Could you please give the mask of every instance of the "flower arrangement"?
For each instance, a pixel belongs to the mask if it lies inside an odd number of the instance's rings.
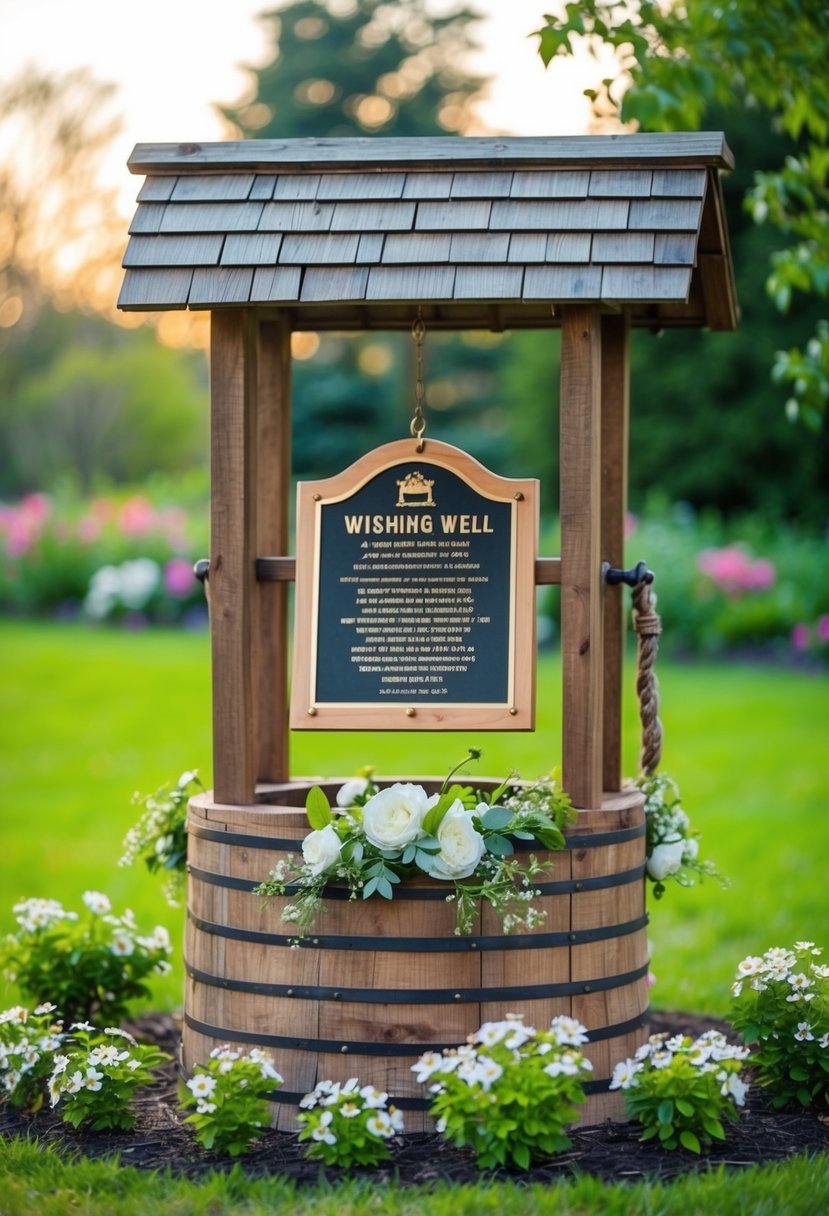
[[[86,1022],[72,1024],[61,1052],[54,1055],[52,1072],[48,1084],[52,1107],[59,1106],[63,1120],[77,1127],[86,1124],[93,1130],[117,1129],[128,1130],[134,1126],[135,1118],[132,1102],[137,1090],[151,1082],[153,1069],[171,1057],[152,1045],[139,1043],[128,1033],[116,1027],[99,1030]]]
[[[113,1023],[123,1016],[131,999],[150,995],[146,981],[152,973],[165,974],[170,970],[169,958],[172,948],[167,930],[157,925],[150,936],[141,934],[130,909],[119,916],[112,914],[110,899],[103,893],[88,890],[82,897],[87,911],[82,918],[53,899],[31,898],[18,902],[13,909],[20,929],[0,942],[0,963],[9,982],[16,982],[22,992],[35,1001],[53,1001],[66,1020],[94,1018]]]
[[[121,867],[131,866],[140,858],[151,873],[163,872],[165,880],[162,888],[169,905],[175,907],[180,906],[185,876],[186,848],[186,812],[189,799],[203,788],[197,770],[183,772],[175,783],[162,786],[154,794],[143,796],[136,792],[131,803],[144,807],[138,820],[128,831],[123,842],[123,852],[118,862]]]
[[[338,792],[334,809],[318,785],[309,791],[305,808],[312,831],[302,841],[302,860],[281,861],[254,891],[267,898],[290,893],[293,901],[283,909],[282,918],[295,926],[300,937],[309,931],[322,908],[325,888],[329,883],[346,883],[352,898],[378,896],[392,900],[395,887],[408,877],[420,874],[454,885],[447,899],[456,901],[458,934],[471,931],[479,900],[486,900],[498,913],[505,931],[531,928],[544,915],[532,906],[535,879],[546,869],[531,853],[525,866],[517,862],[513,840],[537,841],[545,850],[564,847],[562,828],[574,818],[570,800],[552,777],[525,788],[510,778],[488,795],[450,781],[468,759],[479,759],[481,751],[471,748],[463,761],[452,769],[438,792],[430,796],[420,784],[396,783],[382,790],[375,782],[372,769],[344,784]]]
[[[273,1066],[272,1057],[266,1052],[254,1047],[247,1054],[236,1051],[226,1045],[212,1051],[207,1063],[196,1065],[191,1076],[181,1091],[181,1103],[184,1108],[196,1107],[184,1121],[194,1126],[196,1139],[206,1148],[238,1156],[247,1151],[253,1141],[268,1123],[268,1100],[274,1089],[282,1084],[283,1079]]]
[[[829,966],[819,962],[823,950],[810,941],[799,941],[790,949],[772,947],[762,956],[749,956],[740,962],[732,989],[731,1023],[752,1050],[750,1060],[761,1084],[774,1090],[770,1103],[776,1108],[799,1104],[804,1107],[829,1105]]]
[[[324,1080],[300,1101],[300,1140],[307,1143],[306,1155],[311,1159],[318,1159],[329,1165],[348,1167],[356,1165],[372,1166],[390,1158],[389,1140],[404,1128],[400,1110],[388,1105],[388,1094],[368,1085],[360,1086],[358,1078],[351,1078],[343,1084]]]
[[[647,876],[652,881],[654,898],[660,899],[666,890],[665,879],[670,878],[682,886],[692,886],[696,876],[714,878],[724,886],[728,885],[727,879],[719,874],[714,863],[699,858],[699,833],[692,831],[689,818],[682,807],[677,783],[666,774],[650,773],[640,777],[636,783],[645,795]]]
[[[56,1006],[50,1003],[39,1004],[32,1012],[23,1006],[15,1006],[0,1013],[0,1084],[7,1100],[13,1105],[34,1113],[42,1106],[47,1080],[52,1068],[53,1054],[64,1042],[63,1023],[55,1018]]]
[[[428,1084],[431,1097],[430,1112],[437,1120],[437,1130],[456,1147],[471,1146],[481,1169],[512,1165],[526,1170],[537,1158],[558,1152],[570,1145],[564,1129],[577,1116],[577,1107],[585,1101],[584,1080],[593,1068],[579,1048],[588,1041],[586,1028],[570,1017],[554,1017],[548,1031],[537,1031],[517,1017],[483,1024],[466,1044],[446,1053],[425,1053],[412,1068],[419,1082]]]
[[[672,1150],[681,1146],[697,1154],[717,1140],[725,1140],[724,1119],[737,1119],[737,1108],[744,1104],[748,1086],[739,1075],[748,1053],[747,1049],[732,1045],[718,1031],[707,1031],[695,1040],[688,1036],[653,1035],[635,1054],[634,1058],[617,1063],[609,1088],[623,1090],[627,1116],[640,1122],[644,1129],[641,1141],[657,1139],[661,1148]]]

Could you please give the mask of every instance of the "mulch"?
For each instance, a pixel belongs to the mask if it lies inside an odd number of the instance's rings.
[[[586,1174],[611,1182],[674,1178],[690,1171],[714,1170],[722,1166],[734,1170],[758,1164],[784,1161],[796,1155],[829,1152],[829,1116],[797,1110],[773,1111],[766,1091],[754,1083],[738,1122],[728,1125],[727,1140],[699,1156],[682,1149],[666,1152],[652,1142],[640,1144],[638,1124],[608,1122],[571,1131],[571,1148],[519,1175],[522,1180],[544,1183]],[[132,1132],[88,1132],[73,1129],[48,1108],[28,1118],[8,1106],[0,1107],[0,1138],[22,1136],[67,1155],[94,1158],[118,1155],[122,1164],[145,1170],[164,1170],[196,1180],[211,1172],[227,1172],[235,1164],[230,1158],[206,1151],[196,1143],[189,1128],[180,1122],[177,1110],[178,1077],[174,1061],[158,1070],[158,1080],[136,1101],[137,1121]],[[355,1172],[377,1184],[393,1181],[404,1187],[441,1181],[458,1184],[479,1182],[481,1176],[470,1152],[449,1147],[435,1134],[414,1134],[400,1137],[388,1166]],[[346,1172],[307,1161],[295,1135],[268,1129],[245,1157],[239,1159],[247,1177],[279,1174],[299,1184],[317,1184],[322,1176],[333,1184]],[[650,1031],[697,1035],[712,1027],[736,1039],[729,1026],[720,1020],[674,1012],[653,1012]],[[128,1028],[142,1040],[155,1042],[176,1059],[179,1043],[179,1025],[171,1016],[163,1015],[138,1019]],[[495,1177],[517,1177],[505,1172]]]

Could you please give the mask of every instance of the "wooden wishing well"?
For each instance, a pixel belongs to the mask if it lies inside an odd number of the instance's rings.
[[[737,308],[719,174],[733,165],[722,134],[686,133],[565,138],[328,139],[136,146],[128,167],[144,177],[127,248],[119,308],[134,311],[205,309],[211,313],[211,528],[209,580],[213,678],[213,790],[190,804],[183,1065],[188,1070],[219,1043],[268,1046],[286,1080],[273,1109],[279,1126],[293,1126],[296,1101],[320,1079],[357,1075],[392,1094],[413,1130],[425,1125],[424,1104],[409,1067],[424,1049],[458,1044],[483,1021],[517,1011],[540,1027],[555,1013],[570,1013],[590,1028],[594,1080],[585,1120],[621,1116],[621,1102],[606,1090],[614,1061],[631,1054],[645,1033],[648,999],[642,798],[622,785],[620,740],[625,611],[620,588],[605,576],[623,565],[628,447],[628,343],[631,326],[735,328]],[[304,836],[307,781],[289,774],[289,728],[532,729],[535,672],[534,585],[561,583],[563,738],[548,745],[579,815],[542,897],[548,916],[534,934],[502,938],[484,908],[473,935],[458,939],[432,879],[388,902],[333,900],[319,934],[295,950],[277,915],[264,917],[251,889]],[[363,457],[352,469],[300,490],[300,557],[289,557],[291,333],[409,329],[417,314],[429,330],[561,329],[560,431],[538,441],[560,444],[561,555],[538,555],[534,483],[507,485],[447,445],[406,440]],[[298,581],[293,706],[289,706],[289,586]],[[435,577],[404,569],[404,554],[429,540]],[[389,538],[373,517],[411,520]]]

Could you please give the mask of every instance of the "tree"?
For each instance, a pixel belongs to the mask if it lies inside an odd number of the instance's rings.
[[[757,224],[773,224],[786,243],[772,253],[766,288],[780,312],[787,313],[797,292],[822,298],[829,296],[829,92],[824,85],[829,52],[829,11],[824,0],[694,0],[684,4],[659,0],[579,0],[565,5],[562,16],[547,15],[539,32],[541,57],[547,64],[585,44],[596,54],[610,46],[616,53],[619,71],[592,93],[596,115],[613,115],[651,130],[697,129],[712,105],[749,108],[763,113],[773,128],[786,133],[796,145],[779,166],[755,174],[744,202]],[[776,354],[772,377],[789,388],[786,414],[818,429],[829,401],[829,322],[821,317],[807,342]]]
[[[273,41],[273,56],[263,67],[252,69],[252,95],[234,107],[221,107],[221,112],[243,136],[265,138],[344,136],[380,134],[406,137],[465,132],[472,122],[472,102],[486,82],[463,66],[467,55],[476,48],[469,27],[481,16],[470,8],[460,6],[435,16],[426,0],[355,0],[346,7],[331,0],[303,0],[261,14],[259,20],[268,27]]]

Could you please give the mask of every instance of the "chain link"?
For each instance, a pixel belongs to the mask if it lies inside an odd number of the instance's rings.
[[[426,423],[423,411],[423,402],[425,390],[423,376],[423,346],[425,334],[425,326],[418,307],[418,317],[412,326],[411,333],[415,346],[415,406],[414,415],[410,424],[410,433],[417,441],[417,451],[422,453],[424,446],[423,436],[426,428]]]

